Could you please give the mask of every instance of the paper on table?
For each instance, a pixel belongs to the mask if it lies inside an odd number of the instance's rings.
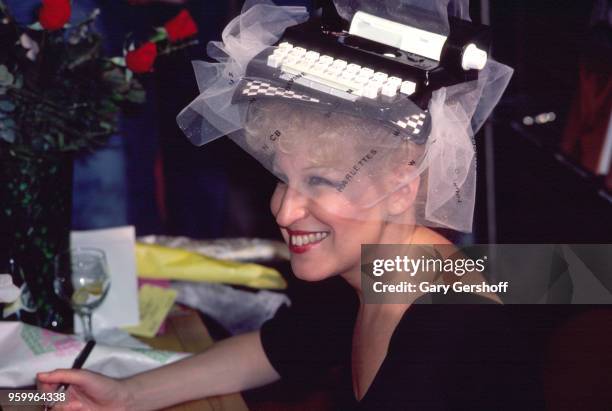
[[[143,285],[140,289],[139,294],[140,324],[133,327],[124,327],[123,329],[131,334],[149,338],[155,336],[171,308],[177,295],[177,291],[173,289],[166,289],[149,285]]]
[[[0,303],[11,303],[15,301],[19,297],[20,293],[20,289],[13,284],[11,275],[7,274],[0,274]]]
[[[48,330],[22,323],[21,322],[0,322],[0,387],[20,387],[34,385],[36,372],[50,371],[59,368],[70,368],[73,362],[86,343],[73,335],[66,335],[53,332]],[[83,368],[116,378],[122,378],[176,361],[188,356],[189,354],[141,348],[111,347],[101,343],[96,345],[85,363]]]
[[[109,291],[101,306],[94,311],[93,318],[94,331],[107,328],[137,325],[139,321],[138,292],[135,255],[135,236],[134,227],[128,226],[107,229],[84,231],[75,231],[71,233],[71,247],[94,247],[103,250],[107,257],[111,282]],[[80,321],[75,315],[75,331],[79,332],[83,329]]]

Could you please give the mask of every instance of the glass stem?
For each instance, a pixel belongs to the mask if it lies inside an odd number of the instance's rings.
[[[92,313],[90,312],[85,312],[80,315],[82,321],[85,341],[86,340],[87,341],[93,340],[92,327]]]

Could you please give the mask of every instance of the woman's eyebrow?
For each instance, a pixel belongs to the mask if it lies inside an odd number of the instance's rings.
[[[303,170],[308,171],[329,171],[337,173],[338,172],[342,173],[344,171],[341,169],[336,167],[328,166],[310,166],[312,167],[307,167]]]

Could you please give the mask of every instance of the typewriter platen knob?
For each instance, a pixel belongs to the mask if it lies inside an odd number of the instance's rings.
[[[462,59],[462,68],[467,71],[468,70],[481,70],[485,67],[487,60],[488,56],[486,51],[479,49],[475,44],[471,43],[465,47],[463,52]]]

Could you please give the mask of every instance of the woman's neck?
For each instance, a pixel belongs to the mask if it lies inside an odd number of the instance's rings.
[[[382,228],[377,244],[416,244],[421,234],[420,234],[422,230],[429,230],[423,227],[413,225],[389,223]],[[361,260],[354,267],[339,275],[352,286],[356,292],[360,301],[360,305],[364,304],[361,280]]]

